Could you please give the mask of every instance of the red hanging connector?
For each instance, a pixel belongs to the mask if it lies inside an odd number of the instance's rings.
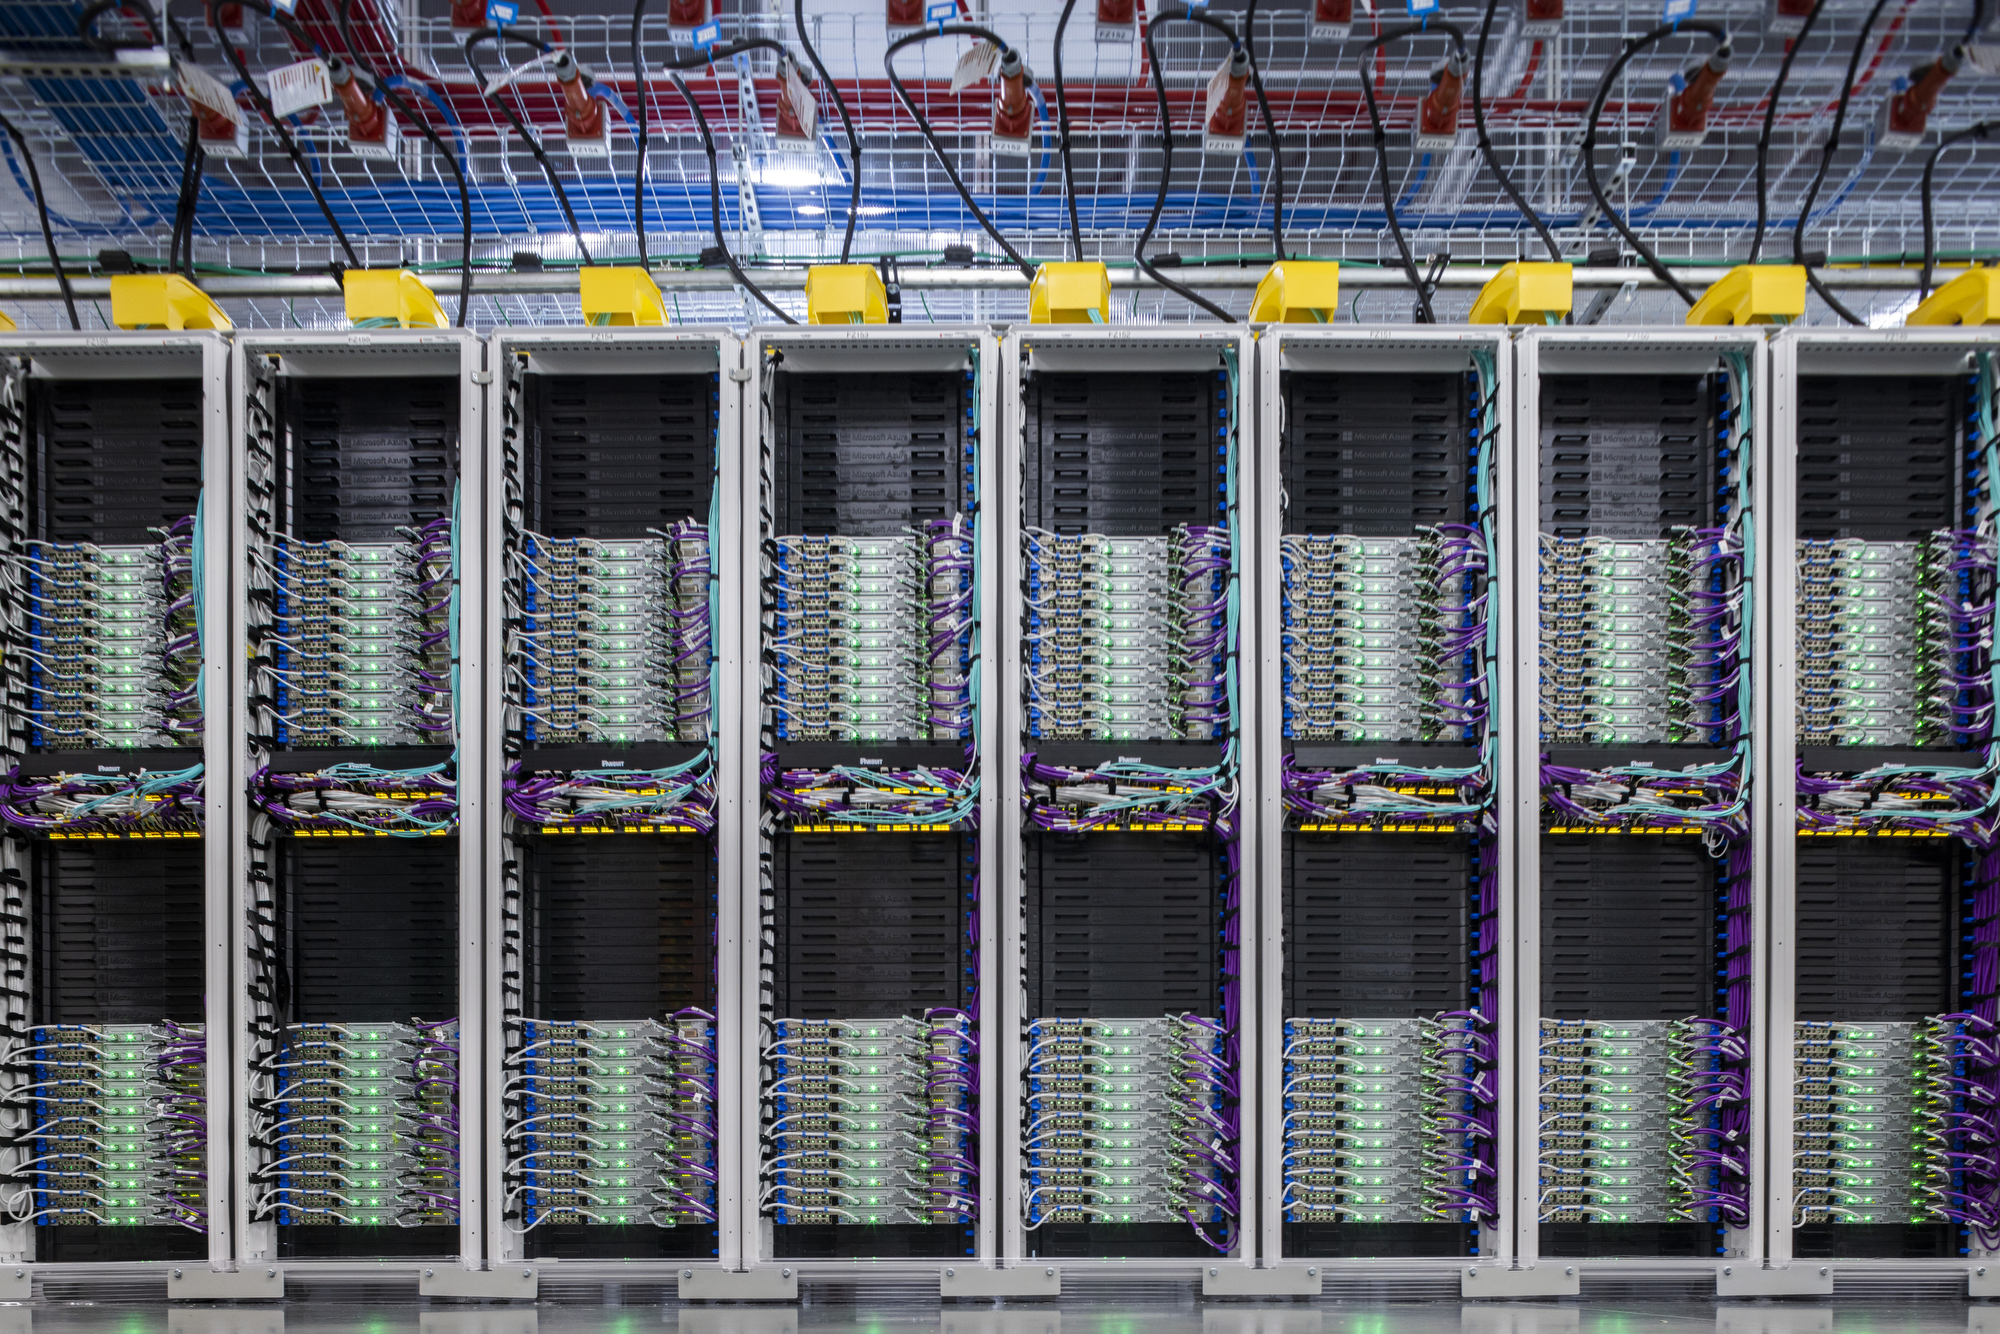
[[[1698,147],[1706,138],[1709,116],[1715,91],[1730,64],[1733,52],[1729,42],[1720,42],[1704,62],[1683,74],[1675,76],[1675,90],[1657,122],[1657,146],[1664,150],[1683,150]]]
[[[709,22],[712,16],[710,0],[670,0],[668,8],[668,18],[670,34],[684,40],[687,34]]]
[[[1794,36],[1802,30],[1806,19],[1812,11],[1817,0],[1773,0],[1766,18],[1765,29],[1768,34],[1779,36]]]
[[[1430,88],[1421,101],[1413,138],[1414,147],[1420,151],[1438,151],[1452,148],[1456,145],[1466,63],[1466,58],[1462,50],[1454,48],[1444,63],[1432,71]]]
[[[1523,20],[1521,31],[1523,35],[1536,38],[1555,36],[1560,33],[1564,14],[1564,0],[1525,0]]]
[[[1130,42],[1135,39],[1137,28],[1137,0],[1096,0],[1096,37],[1099,42]]]
[[[1207,153],[1236,155],[1243,151],[1245,141],[1246,107],[1245,87],[1249,68],[1248,52],[1238,46],[1212,76],[1207,87],[1207,104],[1204,125],[1204,149]]]
[[[341,103],[346,117],[348,147],[358,157],[393,160],[395,152],[391,139],[392,119],[387,108],[374,101],[355,75],[353,67],[336,53],[325,57],[330,81]]]
[[[607,118],[604,105],[589,92],[582,69],[567,51],[557,53],[551,67],[561,92],[568,150],[574,157],[608,157],[610,150]]]
[[[890,29],[905,29],[925,26],[925,0],[886,0],[886,22]]]
[[[1033,127],[1033,104],[1026,88],[1031,78],[1019,51],[1008,49],[1002,53],[996,75],[996,99],[993,122],[992,147],[994,151],[1024,153],[1029,151]]]
[[[1967,56],[1964,45],[1955,45],[1934,60],[1914,69],[1883,107],[1877,135],[1877,147],[1906,152],[1917,147],[1923,142],[1929,118],[1945,85],[1962,67]]]
[[[1344,40],[1350,35],[1353,15],[1353,0],[1315,0],[1310,37],[1320,40]]]
[[[454,32],[465,32],[487,27],[487,8],[485,0],[451,0],[450,15],[450,26]]]

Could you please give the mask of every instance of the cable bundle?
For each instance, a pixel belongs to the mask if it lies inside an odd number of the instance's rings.
[[[253,803],[283,831],[298,836],[355,836],[388,835],[415,837],[449,834],[457,820],[456,782],[450,763],[405,770],[389,770],[358,762],[343,762],[308,772],[284,771],[265,766],[252,775]]]
[[[60,772],[40,777],[24,777],[18,767],[0,780],[0,821],[18,829],[56,839],[91,837],[179,838],[200,836],[203,819],[204,767],[198,763],[177,771],[118,774]]]
[[[503,782],[503,798],[508,814],[541,833],[640,831],[710,835],[716,826],[716,793],[711,753],[706,751],[680,764],[652,770],[594,769],[556,773],[524,773],[519,763],[511,765]]]
[[[1283,756],[1281,782],[1285,809],[1304,832],[1474,832],[1487,806],[1484,766],[1447,769],[1378,764],[1356,769],[1326,769],[1301,765],[1295,752]]]

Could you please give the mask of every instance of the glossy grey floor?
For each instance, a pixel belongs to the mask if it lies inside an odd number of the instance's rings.
[[[678,1334],[1007,1334],[2000,1334],[2000,1305],[1835,1302],[1750,1304],[1602,1302],[1584,1301],[1555,1304],[1245,1305],[1171,1306],[1071,1304],[1016,1308],[815,1306],[792,1308],[706,1307],[514,1308],[426,1309],[411,1305],[329,1304],[262,1308],[175,1308],[107,1302],[0,1307],[0,1334],[650,1334],[668,1331]]]

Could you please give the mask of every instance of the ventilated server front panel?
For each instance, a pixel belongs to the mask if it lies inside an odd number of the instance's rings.
[[[1988,1055],[1996,1028],[1990,953],[1999,934],[2000,880],[1978,812],[1990,806],[1993,777],[1990,660],[1994,579],[1992,466],[1994,367],[1982,352],[1965,375],[1803,375],[1796,380],[1796,518],[1798,807],[1795,896],[1793,1247],[1801,1257],[1962,1255],[2000,1176],[1992,1165],[1990,1137],[1972,1109],[1990,1104],[2000,1071]]]

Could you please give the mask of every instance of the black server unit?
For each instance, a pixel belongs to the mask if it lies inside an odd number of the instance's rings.
[[[2000,932],[2000,868],[1970,812],[1987,806],[1991,786],[1990,650],[1993,555],[1977,532],[1994,514],[1986,457],[1993,387],[1990,375],[1806,375],[1796,381],[1797,756],[1798,764],[1795,914],[1794,1253],[1801,1257],[1950,1257],[1965,1254],[1969,1236],[1958,1202],[1990,1191],[1986,1135],[1961,1110],[1989,1101],[2000,1076],[1981,1056],[1996,1030],[1992,954]]]
[[[1294,1257],[1477,1255],[1479,1220],[1493,1215],[1492,1178],[1497,1091],[1490,1085],[1495,1011],[1497,884],[1488,721],[1493,667],[1486,630],[1496,433],[1492,363],[1468,357],[1464,370],[1366,372],[1285,367],[1280,380],[1281,757],[1284,942],[1284,1254]]]
[[[1228,637],[1238,588],[1242,465],[1234,363],[1218,348],[1207,367],[1172,371],[1035,369],[1023,378],[1023,883],[1027,1043],[1024,1139],[1028,1250],[1036,1256],[1209,1256],[1235,1242],[1238,1130],[1234,1080],[1239,957],[1234,929],[1240,890],[1235,643]],[[1097,1080],[1124,1093],[1101,1097]]]
[[[0,509],[9,517],[0,538],[0,606],[7,613],[4,648],[5,848],[0,850],[0,935],[6,1032],[13,1047],[4,1135],[26,1167],[37,1261],[189,1260],[206,1254],[205,899],[202,855],[205,703],[198,679],[204,651],[199,607],[206,396],[200,350],[150,355],[111,348],[79,379],[75,352],[0,356]]]
[[[502,428],[503,632],[506,681],[502,766],[506,850],[503,865],[503,1217],[530,1257],[708,1259],[716,1255],[716,1018],[717,754],[715,610],[719,603],[719,369],[647,371],[644,348],[602,356],[589,374],[541,370],[531,350],[516,349],[503,365],[508,409]]]
[[[1748,792],[1749,587],[1746,564],[1749,356],[1731,348],[1709,372],[1542,374],[1538,386],[1541,823],[1541,1014],[1537,1164],[1543,1255],[1705,1256],[1720,1253],[1725,1225],[1747,1226],[1747,1085],[1751,906]]]
[[[764,1060],[760,1192],[775,1257],[952,1257],[971,1253],[978,1206],[977,908],[980,885],[976,676],[981,648],[975,601],[981,436],[979,345],[925,351],[921,368],[894,342],[848,345],[837,369],[824,348],[763,347],[760,632]]]
[[[459,377],[454,373],[325,373],[253,349],[246,357],[250,648],[249,823],[251,927],[249,1142],[252,1222],[275,1225],[280,1257],[451,1255],[459,1250],[458,1070],[459,844],[457,824]],[[390,366],[390,352],[368,349],[371,372]]]

